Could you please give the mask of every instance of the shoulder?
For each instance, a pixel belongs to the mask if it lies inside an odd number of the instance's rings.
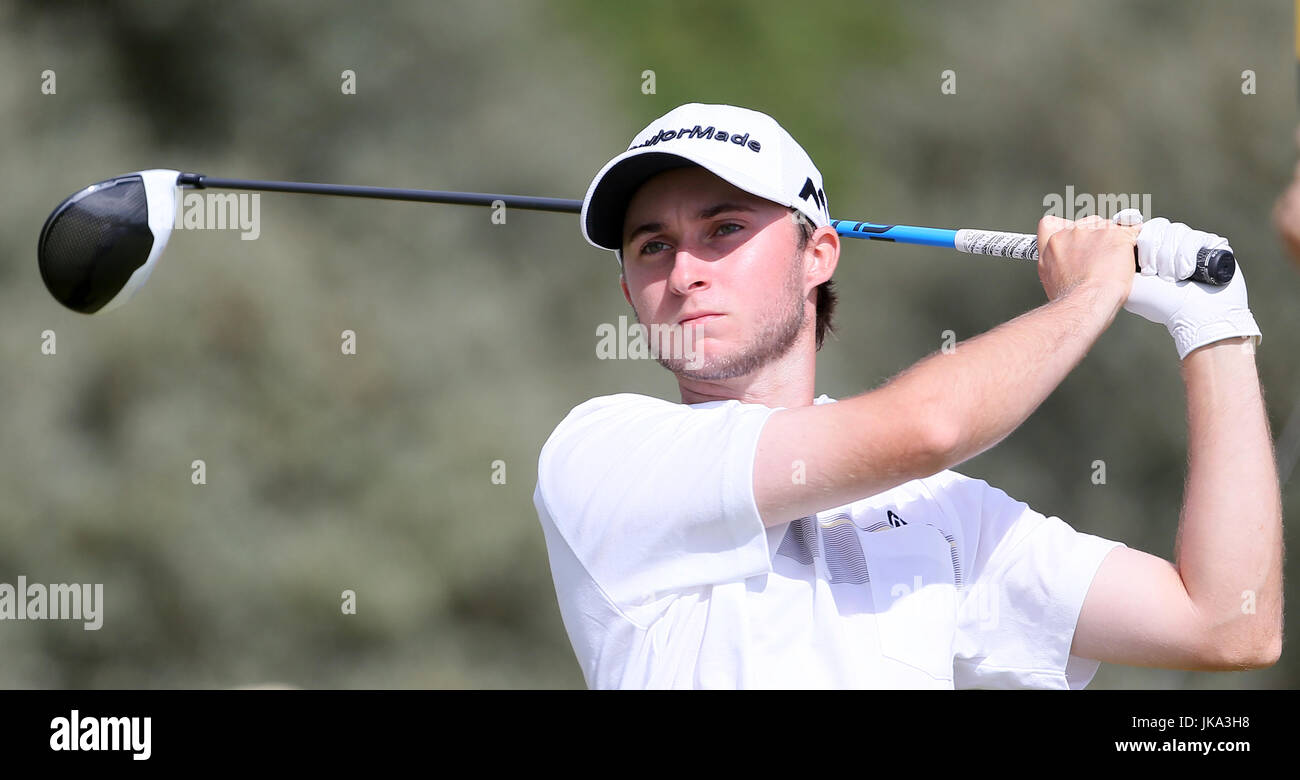
[[[552,432],[542,449],[539,461],[539,476],[549,476],[556,470],[576,466],[606,469],[618,462],[630,466],[649,460],[694,458],[737,437],[755,439],[767,417],[775,408],[729,400],[687,405],[640,394],[621,393],[593,398],[573,408]]]
[[[607,431],[610,423],[627,424],[668,422],[674,420],[691,421],[702,424],[711,419],[726,419],[738,415],[764,415],[777,409],[755,404],[749,404],[736,400],[717,401],[688,405],[636,393],[620,393],[592,398],[574,407],[557,426],[550,437],[552,441],[565,435],[594,428]]]
[[[1059,517],[1041,512],[986,481],[949,470],[945,470],[920,481],[927,491],[944,510],[953,517],[954,522],[965,526],[968,532],[984,536],[1021,538],[1041,528],[1054,527],[1061,531],[1072,531],[1069,525]]]
[[[973,478],[955,471],[945,470],[927,477],[914,479],[864,500],[873,504],[912,504],[921,503],[931,506],[936,513],[947,517],[954,522],[965,522],[981,514],[986,496],[1002,493],[982,479]]]
[[[923,479],[917,480],[931,490],[946,493],[957,491],[978,493],[987,490],[994,489],[985,480],[969,476],[953,470],[944,470]]]
[[[684,406],[656,397],[633,393],[620,393],[594,397],[574,407],[565,418],[565,421],[594,415],[630,412],[638,410],[669,410]]]
[[[928,477],[912,480],[873,498],[873,504],[880,506],[887,504],[903,522],[912,523],[918,521],[932,525],[941,530],[960,550],[964,557],[993,535],[996,529],[1009,525],[1018,525],[1027,530],[1040,515],[983,480],[951,470],[944,470]],[[874,524],[883,528],[883,520]]]
[[[677,419],[685,419],[702,410],[748,406],[738,401],[713,402],[705,404],[689,405],[668,401],[660,398],[634,393],[621,393],[592,398],[574,407],[555,428],[548,440],[547,445],[577,435],[596,432],[611,433],[615,430],[621,430],[626,436],[627,426],[660,423]]]
[[[620,393],[592,398],[572,408],[557,425],[550,435],[543,452],[563,440],[586,431],[607,429],[611,423],[625,424],[639,419],[673,414],[680,405],[649,396],[630,393]]]
[[[940,504],[955,505],[968,505],[974,502],[982,503],[987,495],[997,493],[1007,495],[991,485],[985,480],[969,476],[953,470],[945,470],[915,481],[916,489],[923,490],[934,497]]]

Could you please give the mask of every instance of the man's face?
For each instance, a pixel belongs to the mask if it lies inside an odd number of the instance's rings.
[[[808,300],[803,263],[797,253],[797,229],[787,208],[745,192],[698,166],[671,170],[651,178],[636,193],[626,210],[623,233],[624,291],[642,325],[679,325],[693,330],[694,360],[660,356],[659,362],[679,376],[704,380],[718,380],[747,375],[786,353],[815,314]]]

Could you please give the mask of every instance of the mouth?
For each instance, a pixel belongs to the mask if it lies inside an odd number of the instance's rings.
[[[704,312],[687,316],[679,320],[677,325],[691,325],[702,324],[723,317],[724,315],[717,313]]]

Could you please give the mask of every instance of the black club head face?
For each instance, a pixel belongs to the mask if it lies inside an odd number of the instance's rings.
[[[74,311],[88,314],[109,310],[126,302],[147,279],[169,238],[175,214],[175,189],[178,172],[170,170],[149,170],[124,175],[89,186],[63,201],[45,221],[38,243],[38,263],[43,281],[56,300]]]

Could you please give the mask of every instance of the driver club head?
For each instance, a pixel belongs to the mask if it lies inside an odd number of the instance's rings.
[[[64,200],[47,219],[41,231],[38,246],[38,263],[43,281],[54,298],[72,310],[87,314],[110,310],[126,302],[148,279],[170,236],[176,212],[175,191],[179,174],[178,170],[154,169],[125,174],[89,186]]]

